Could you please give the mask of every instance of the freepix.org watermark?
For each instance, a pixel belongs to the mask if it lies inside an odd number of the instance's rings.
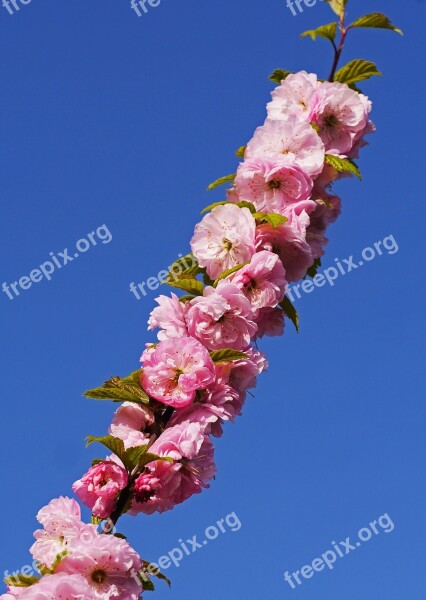
[[[392,255],[398,253],[399,247],[393,235],[389,235],[382,240],[376,242],[371,246],[364,248],[361,253],[361,260],[356,260],[353,254],[346,259],[335,259],[336,266],[329,267],[319,272],[316,276],[311,279],[306,279],[302,282],[291,286],[287,286],[286,293],[289,298],[293,303],[302,298],[301,292],[308,294],[312,293],[316,288],[320,288],[328,285],[334,287],[336,280],[362,267],[376,258],[385,254]]]
[[[103,224],[95,230],[87,234],[87,238],[82,238],[76,242],[75,251],[66,248],[61,252],[56,253],[50,252],[50,258],[31,271],[28,276],[22,276],[18,280],[11,283],[3,282],[2,286],[2,290],[10,300],[14,300],[16,297],[21,295],[21,292],[30,289],[34,283],[38,283],[44,280],[50,281],[53,274],[75,260],[81,255],[87,252],[97,244],[99,240],[103,244],[109,244],[112,239],[112,235],[107,226]]]
[[[327,0],[285,0],[287,6],[291,11],[293,16],[296,16],[304,11],[303,5],[308,8],[313,7],[319,2],[329,1]],[[297,11],[296,9],[297,6]]]
[[[26,5],[30,4],[32,0],[2,0],[2,6],[8,11],[9,15],[14,15],[15,13],[20,11],[21,5],[25,6]]]
[[[185,559],[208,545],[210,541],[214,541],[222,534],[238,532],[241,528],[242,524],[236,513],[232,512],[212,525],[206,528],[203,535],[204,539],[200,540],[197,534],[185,540],[179,538],[177,546],[159,558],[156,563],[151,563],[146,570],[146,574],[133,572],[133,577],[138,581],[141,577],[147,579],[149,575],[156,576],[161,572],[173,567],[179,568]]]
[[[151,8],[155,8],[159,6],[162,0],[131,0],[130,5],[138,17],[142,17],[145,13],[145,15],[149,13]]]
[[[359,530],[356,539],[348,537],[343,541],[338,542],[332,541],[331,544],[332,548],[321,554],[321,557],[315,558],[312,562],[293,572],[286,571],[284,574],[284,579],[293,590],[302,585],[303,581],[311,578],[317,573],[326,569],[333,570],[337,560],[345,557],[382,532],[386,533],[390,533],[394,530],[395,526],[392,520],[386,512],[376,520],[373,520],[368,527],[364,527]]]
[[[156,291],[167,278],[171,278],[175,281],[178,280],[184,269],[181,265],[183,265],[185,269],[189,269],[197,264],[195,258],[191,255],[184,256],[179,252],[178,259],[166,270],[162,270],[155,276],[151,276],[146,280],[139,283],[131,282],[130,285],[130,292],[134,295],[137,300],[141,300],[142,296],[146,297],[150,291]]]

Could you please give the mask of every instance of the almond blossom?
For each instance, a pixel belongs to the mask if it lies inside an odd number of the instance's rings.
[[[214,280],[224,271],[249,261],[255,252],[255,221],[250,211],[246,208],[240,208],[232,203],[216,207],[195,227],[195,232],[191,242],[191,248],[201,267],[205,267],[209,276]]]

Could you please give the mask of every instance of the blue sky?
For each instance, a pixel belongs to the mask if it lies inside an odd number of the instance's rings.
[[[15,282],[67,247],[73,261],[13,299],[0,293],[2,345],[3,428],[0,503],[2,517],[1,572],[26,566],[37,509],[59,494],[70,494],[70,484],[83,473],[96,450],[85,451],[84,436],[106,431],[114,405],[82,399],[81,392],[116,374],[125,374],[136,368],[146,336],[146,321],[156,293],[137,301],[128,284],[148,280],[186,250],[201,208],[222,195],[205,191],[207,183],[235,169],[234,152],[263,120],[271,86],[267,77],[274,68],[311,70],[327,76],[332,58],[325,41],[298,40],[298,33],[333,19],[329,8],[320,2],[294,18],[283,0],[165,0],[139,18],[126,0],[32,1],[12,15],[0,5],[0,72],[3,90],[1,121],[1,282]],[[392,234],[399,252],[384,255],[297,301],[302,327],[298,336],[289,325],[285,338],[263,342],[271,366],[237,424],[217,443],[218,477],[210,490],[163,516],[122,519],[122,529],[145,558],[154,561],[174,548],[180,539],[204,538],[204,529],[235,511],[242,525],[239,531],[228,532],[165,572],[174,580],[172,593],[159,583],[156,598],[179,600],[230,598],[377,600],[424,599],[426,588],[424,569],[424,252],[424,103],[420,57],[424,56],[424,1],[350,0],[352,17],[374,10],[385,12],[407,33],[403,39],[389,32],[353,31],[343,58],[373,59],[385,75],[362,86],[375,103],[374,117],[378,130],[359,161],[365,180],[339,182],[345,212],[331,230],[325,268]],[[389,533],[382,532],[293,591],[282,574],[299,570],[332,547],[387,512],[396,527]],[[76,242],[91,233],[97,243],[74,259]]]

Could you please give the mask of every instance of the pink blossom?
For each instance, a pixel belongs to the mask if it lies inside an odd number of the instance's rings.
[[[85,578],[79,574],[72,575],[61,573],[59,574],[49,575],[43,576],[39,582],[27,588],[10,588],[10,594],[0,596],[1,600],[12,600],[15,598],[21,598],[27,600],[95,600],[95,596],[92,589]]]
[[[248,389],[256,388],[257,382],[257,377],[268,368],[268,364],[265,355],[260,351],[249,348],[244,350],[248,358],[225,364],[218,365],[218,384],[226,384],[230,386],[243,396]]]
[[[172,419],[170,421],[170,426],[172,427],[186,421],[193,423],[197,423],[201,425],[205,435],[213,435],[219,438],[222,434],[220,423],[221,420],[228,420],[225,411],[211,404],[205,402],[204,400],[207,396],[208,390],[203,393],[203,401],[189,406],[184,409],[175,412]]]
[[[369,143],[365,140],[365,136],[372,134],[376,131],[376,127],[374,123],[370,120],[369,120],[365,128],[357,133],[354,139],[352,148],[348,153],[348,157],[355,159],[359,157],[359,151]]]
[[[123,440],[126,449],[133,447],[144,445],[149,441],[150,433],[146,430],[153,425],[155,421],[153,413],[146,407],[130,402],[124,402],[117,410],[114,416],[109,432],[113,436]]]
[[[284,332],[284,312],[279,308],[271,308],[262,308],[259,312],[256,321],[258,328],[257,337],[262,338],[265,336],[282,336]]]
[[[134,485],[132,505],[129,511],[129,515],[136,515],[140,513],[151,514],[157,512],[161,513],[173,509],[176,504],[174,499],[181,484],[180,470],[182,466],[178,463],[170,464],[164,461],[156,461],[147,465],[143,474],[139,476]]]
[[[171,464],[160,461],[155,461],[147,466],[146,472],[141,475],[135,483],[134,498],[131,509],[131,514],[143,513],[163,512],[184,501],[194,494],[199,493],[203,487],[208,487],[208,483],[212,478],[216,471],[213,458],[213,447],[205,435],[203,426],[199,423],[184,421],[165,430],[151,448],[151,452],[160,456],[172,458],[176,463]]]
[[[240,197],[253,203],[258,211],[283,213],[285,207],[294,202],[309,199],[313,186],[312,179],[295,163],[293,158],[288,155],[278,155],[274,157],[259,157],[248,159],[239,166],[235,183],[237,192]]]
[[[139,556],[130,546],[127,542],[112,535],[100,535],[95,539],[89,542],[76,542],[70,554],[64,557],[58,566],[55,572],[70,575],[78,574],[83,577],[92,589],[93,597],[97,600],[113,599],[124,600],[138,600],[142,591],[142,585],[137,576],[142,567],[142,562]]]
[[[280,154],[286,155],[308,175],[313,178],[322,172],[325,157],[324,144],[316,132],[308,123],[300,122],[293,117],[287,121],[267,119],[264,125],[258,128],[247,147],[245,155],[246,160],[258,157],[275,157]]]
[[[342,209],[342,203],[340,198],[336,195],[326,193],[322,193],[321,198],[317,200],[315,210],[310,215],[310,224],[317,229],[326,229],[330,224],[334,223],[341,213]]]
[[[213,279],[217,279],[222,272],[250,260],[255,251],[254,245],[255,231],[255,221],[250,211],[246,208],[240,208],[233,204],[227,204],[214,208],[195,228],[195,232],[191,242],[191,248],[201,267],[205,267],[209,276]]]
[[[93,514],[101,518],[108,518],[112,513],[115,507],[117,498],[121,490],[125,488],[128,482],[128,475],[125,469],[110,461],[106,461],[95,465],[79,480],[73,484],[73,490],[78,496],[83,503],[91,509]]]
[[[187,312],[187,321],[189,333],[211,350],[230,348],[241,350],[249,344],[257,329],[254,322],[250,303],[237,286],[223,280],[218,284],[217,288],[207,287],[204,291],[204,296],[195,298],[188,303]]]
[[[298,73],[289,75],[272,93],[272,101],[267,105],[268,115],[271,119],[283,120],[287,120],[295,114],[299,120],[310,122],[316,107],[317,99],[318,80],[316,75],[302,71]]]
[[[286,223],[275,228],[268,224],[263,224],[257,227],[257,246],[260,251],[262,249],[277,253],[285,268],[287,281],[292,282],[298,281],[304,277],[309,267],[312,266],[314,259],[311,248],[307,240],[307,228],[311,220],[304,209],[299,215],[293,212],[289,213],[289,221]]]
[[[184,422],[197,423],[201,426],[204,434],[219,437],[223,434],[222,426],[222,422],[227,421],[233,421],[235,417],[241,414],[241,409],[244,403],[245,395],[238,392],[230,386],[224,383],[215,383],[203,392],[200,402],[183,409],[176,412],[170,422],[171,427]],[[219,368],[219,378],[221,372]]]
[[[250,263],[238,271],[232,278],[232,284],[238,287],[243,293],[249,301],[254,312],[262,308],[275,306],[283,299],[286,283],[285,271],[282,262],[276,254],[268,251],[259,251],[252,259]]]
[[[156,328],[160,328],[157,338],[161,341],[171,338],[177,338],[187,336],[187,331],[184,313],[184,304],[180,302],[178,296],[172,292],[171,297],[172,298],[162,295],[155,299],[159,306],[152,311],[149,320],[149,330],[153,330]]]
[[[159,343],[157,347],[150,353],[144,353],[144,359],[142,381],[142,385],[149,395],[165,404],[178,408],[182,408],[192,403],[198,390],[204,389],[214,381],[215,371],[214,364],[207,350],[196,339],[189,337],[170,339]]]
[[[75,500],[64,497],[58,499],[52,500],[47,506],[40,510],[37,516],[38,521],[43,525],[44,529],[35,531],[34,536],[36,541],[31,548],[30,551],[34,559],[50,568],[56,560],[57,556],[68,549],[71,542],[83,535],[87,535],[92,536],[96,535],[96,528],[91,525],[85,525],[81,520],[81,513],[80,508]]]
[[[222,421],[234,421],[236,417],[241,415],[246,395],[245,390],[238,391],[228,384],[219,381],[218,383],[207,390],[203,399],[207,403],[204,405],[216,410]],[[222,430],[212,427],[212,434],[219,438],[218,433]]]
[[[318,102],[313,121],[319,128],[319,134],[324,143],[327,154],[347,155],[351,150],[358,133],[366,128],[368,121],[368,115],[371,110],[371,104],[368,98],[350,89],[347,85],[336,82],[326,82],[321,84],[318,90]]]

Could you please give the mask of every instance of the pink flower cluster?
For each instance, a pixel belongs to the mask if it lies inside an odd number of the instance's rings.
[[[266,360],[254,343],[265,335],[282,335],[284,328],[284,312],[281,306],[288,283],[300,280],[324,253],[326,227],[340,214],[340,199],[329,192],[330,185],[341,175],[324,160],[328,153],[345,159],[354,155],[373,126],[368,118],[371,106],[367,98],[339,83],[322,83],[313,75],[302,72],[287,77],[273,93],[265,124],[258,128],[247,146],[227,201],[216,205],[196,226],[190,247],[207,284],[199,294],[180,298],[175,294],[160,296],[149,318],[149,330],[157,330],[158,344],[147,345],[141,357],[140,385],[150,398],[149,406],[126,403],[119,408],[110,427],[110,434],[123,441],[125,449],[147,446],[154,459],[138,471],[130,471],[114,456],[96,464],[74,486],[74,491],[98,518],[106,518],[112,515],[122,494],[130,496],[127,511],[131,514],[161,512],[172,508],[205,488],[216,472],[210,436],[221,436],[223,423],[240,415],[248,390],[256,385],[256,378],[266,367]]]
[[[11,600],[17,598],[28,600],[100,600],[109,599],[138,600],[143,590],[142,580],[139,576],[143,565],[140,557],[125,540],[111,535],[99,534],[95,525],[86,525],[81,520],[80,508],[74,500],[62,497],[52,501],[38,513],[37,519],[44,528],[35,532],[36,541],[30,550],[34,559],[39,565],[40,572],[45,573],[38,582],[28,587],[10,586],[7,594],[0,596],[4,600]]]
[[[257,129],[247,147],[226,201],[217,204],[197,225],[190,245],[199,271],[186,274],[189,296],[160,296],[149,318],[149,331],[157,330],[158,343],[145,346],[141,359],[142,366],[136,380],[127,381],[123,389],[127,396],[137,385],[139,396],[120,405],[109,428],[109,437],[101,440],[114,453],[98,461],[72,487],[80,499],[99,520],[111,518],[115,522],[125,512],[131,514],[165,512],[207,488],[216,471],[212,438],[222,436],[223,424],[240,416],[249,390],[255,387],[257,378],[267,367],[266,357],[257,349],[257,339],[284,333],[285,294],[288,283],[303,279],[324,253],[326,229],[340,215],[340,199],[330,191],[331,184],[343,175],[332,167],[326,155],[352,160],[365,143],[364,137],[375,129],[369,118],[370,100],[343,84],[318,82],[317,76],[303,72],[288,76],[272,94],[265,123]],[[53,501],[37,515],[43,529],[36,531],[32,554],[42,567],[43,578],[29,588],[13,587],[1,598],[50,599],[62,598],[138,600],[144,588],[138,575],[144,563],[123,538],[98,533],[96,526],[83,524],[78,505],[65,497]]]

